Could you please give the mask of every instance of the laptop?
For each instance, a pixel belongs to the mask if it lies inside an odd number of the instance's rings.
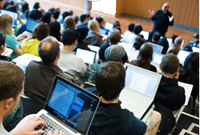
[[[179,61],[183,66],[184,64],[184,62],[186,58],[191,52],[182,50],[180,50],[177,56],[179,60]]]
[[[122,42],[129,43],[134,43],[135,39],[135,38],[138,36],[133,33],[127,30],[126,30],[123,37]]]
[[[33,19],[29,18],[27,18],[26,29],[25,33],[24,31],[23,34],[27,35],[26,39],[30,39],[32,37],[32,33],[35,27],[39,22]]]
[[[46,135],[50,129],[54,131],[57,130],[62,130],[63,131],[63,135],[68,135],[67,131],[71,135],[86,135],[88,132],[93,119],[97,109],[100,102],[100,98],[87,91],[74,84],[63,78],[57,75],[54,81],[49,94],[48,98],[44,107],[44,109],[40,110],[36,115],[43,119],[46,124],[47,122],[47,126],[39,127],[37,127],[37,129],[41,129],[42,128],[44,131]]]
[[[108,29],[100,28],[100,34],[103,35],[108,35],[109,31]]]
[[[18,17],[18,13],[16,12],[9,11],[2,9],[1,10],[1,14],[7,14],[11,16],[13,20],[13,28],[16,28],[17,24]]]
[[[99,46],[89,45],[87,46],[92,50],[97,52],[95,60],[95,63],[97,63],[99,59],[99,53],[100,47]]]
[[[151,107],[156,93],[158,87],[160,82],[161,76],[161,74],[158,74],[154,72],[135,66],[131,64],[125,63],[126,78],[125,79],[125,87],[122,91],[119,98],[122,102],[121,107],[124,108],[125,108],[134,113],[134,114],[138,119],[142,119]]]
[[[163,46],[156,44],[148,42],[149,43],[153,46],[153,53],[156,52],[157,53],[161,53],[163,49]]]
[[[113,28],[113,24],[108,22],[106,22],[104,28],[110,30],[110,32]]]
[[[85,64],[91,64],[95,63],[96,53],[98,52],[91,50],[87,50],[79,48],[78,47],[75,54],[77,54],[75,55],[81,57],[83,60]]]
[[[149,32],[147,31],[142,30],[140,33],[140,35],[143,35],[145,40],[148,40],[149,36]]]
[[[162,58],[164,55],[159,53],[155,53],[157,52],[153,53],[153,56],[152,63],[159,65],[161,62]]]
[[[197,47],[192,47],[193,52],[198,52],[199,54],[200,50],[198,47]]]

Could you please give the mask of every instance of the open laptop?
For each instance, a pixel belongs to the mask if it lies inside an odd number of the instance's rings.
[[[77,48],[76,52],[76,56],[78,56],[82,58],[85,64],[91,64],[95,63],[96,54],[97,52],[92,50],[88,50],[79,48]]]
[[[99,53],[100,47],[99,46],[89,45],[87,46],[92,50],[97,52],[95,60],[95,63],[97,63],[99,59]]]
[[[159,53],[155,53],[157,52],[153,53],[153,56],[152,63],[159,65],[161,62],[162,58],[164,55]]]
[[[110,30],[110,32],[113,28],[113,24],[108,22],[106,22],[104,28]]]
[[[122,42],[129,43],[133,43],[134,42],[136,37],[138,36],[133,33],[127,30],[126,30],[123,37]]]
[[[108,35],[109,31],[108,29],[100,28],[100,34],[103,35]]]
[[[152,45],[153,49],[153,53],[156,52],[157,53],[161,53],[163,49],[163,46],[156,44],[148,42],[149,43]]]
[[[29,18],[27,18],[26,29],[25,33],[24,31],[23,34],[27,35],[26,39],[28,39],[32,37],[32,33],[35,27],[39,22],[33,19]]]
[[[197,47],[192,47],[193,52],[198,52],[199,54],[200,50],[198,47]]]
[[[57,130],[61,130],[63,131],[63,135],[68,135],[67,133],[68,131],[70,135],[86,135],[88,132],[93,119],[97,109],[100,101],[99,97],[98,97],[87,91],[74,84],[63,78],[57,75],[51,88],[48,98],[44,107],[44,109],[40,110],[36,115],[43,119],[46,124],[47,122],[47,126],[39,127],[37,127],[37,129],[41,129],[42,128],[44,131],[46,135],[50,129],[54,131]]]
[[[139,119],[142,119],[151,107],[159,84],[160,83],[161,75],[151,71],[135,66],[131,64],[125,63],[126,78],[125,79],[125,87],[122,91],[119,98],[122,102],[121,106],[123,107],[121,108],[126,108],[132,112],[133,112],[135,116]]]
[[[18,13],[16,12],[9,11],[2,9],[1,10],[1,14],[7,14],[11,16],[13,20],[13,28],[16,28],[17,24],[18,17]]]
[[[145,40],[148,40],[149,36],[149,32],[147,31],[142,30],[140,33],[142,35],[143,35]]]
[[[184,62],[186,58],[191,52],[182,50],[180,50],[177,56],[179,60],[179,61],[183,66],[184,64]]]

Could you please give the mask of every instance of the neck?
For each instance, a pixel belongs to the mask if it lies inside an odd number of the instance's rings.
[[[174,74],[167,74],[163,72],[162,71],[162,75],[166,77],[167,78],[173,79],[174,78]]]
[[[74,49],[74,45],[64,45],[62,49],[63,51],[67,51],[72,52]]]
[[[119,95],[116,99],[112,100],[106,100],[101,96],[100,95],[101,102],[108,104],[111,103],[118,103],[119,99]]]

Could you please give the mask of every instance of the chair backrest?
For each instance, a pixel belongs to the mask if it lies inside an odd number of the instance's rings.
[[[63,74],[70,78],[72,81],[72,82],[76,84],[76,80],[74,76],[66,72],[63,72]]]
[[[96,87],[94,83],[88,82],[86,82],[88,81],[84,82],[84,88],[91,87]]]

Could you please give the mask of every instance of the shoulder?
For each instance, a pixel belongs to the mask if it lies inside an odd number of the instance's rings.
[[[152,71],[157,72],[157,70],[155,66],[151,65],[149,66],[151,66],[150,69]]]

